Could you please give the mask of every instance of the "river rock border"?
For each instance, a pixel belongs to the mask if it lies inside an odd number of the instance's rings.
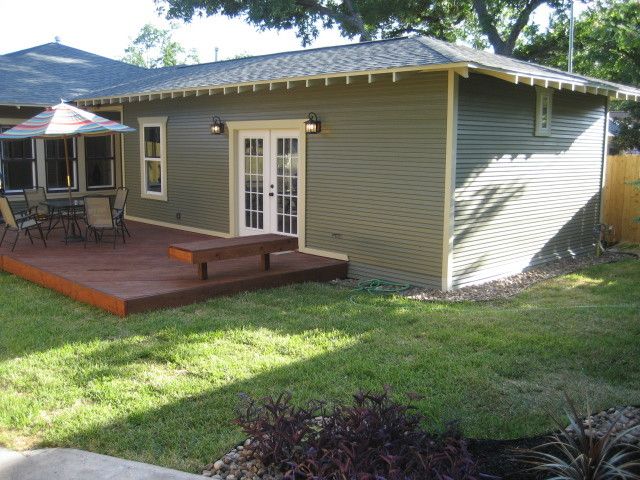
[[[234,448],[218,460],[206,466],[202,474],[214,480],[282,480],[283,474],[271,468],[265,467],[255,455],[251,439],[247,439],[243,444]],[[613,431],[614,436],[627,431],[633,427],[638,426],[621,439],[626,443],[640,445],[640,407],[628,406],[618,406],[589,416],[584,419],[583,423],[587,430],[597,437],[602,437],[614,424]],[[569,426],[566,431],[571,432],[573,427]]]

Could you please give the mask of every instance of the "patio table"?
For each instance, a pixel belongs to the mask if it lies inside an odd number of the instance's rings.
[[[53,217],[57,211],[60,215],[60,221],[65,232],[65,245],[69,242],[77,242],[85,240],[81,234],[81,230],[78,221],[78,213],[82,213],[84,209],[84,199],[73,199],[65,198],[63,199],[49,199],[41,203],[50,209]],[[49,227],[49,232],[54,228],[58,221]]]

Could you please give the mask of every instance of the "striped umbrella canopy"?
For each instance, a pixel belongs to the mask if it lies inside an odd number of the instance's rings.
[[[1,139],[48,138],[60,138],[84,135],[132,132],[136,130],[120,123],[99,116],[63,102],[49,108],[28,120],[0,134]]]
[[[71,105],[62,102],[49,108],[28,120],[0,134],[0,139],[12,140],[30,138],[61,138],[66,140],[67,138],[88,135],[100,135],[131,132],[136,130],[120,123],[99,116],[93,113],[85,111]],[[67,184],[69,197],[71,200],[71,165],[68,157],[67,142],[64,142]]]

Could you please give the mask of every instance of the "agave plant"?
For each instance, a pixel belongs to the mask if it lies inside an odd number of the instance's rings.
[[[565,396],[569,407],[567,416],[571,425],[565,430],[560,419],[553,418],[560,429],[560,433],[553,434],[548,442],[530,451],[524,461],[533,465],[531,469],[547,479],[558,480],[640,480],[640,447],[624,442],[625,436],[640,429],[640,424],[616,434],[614,429],[617,422],[613,422],[610,428],[599,438],[591,426],[585,427],[575,406],[569,397]]]

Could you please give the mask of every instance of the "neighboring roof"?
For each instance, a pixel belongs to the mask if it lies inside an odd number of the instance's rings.
[[[158,98],[165,95],[214,93],[216,89],[237,89],[238,93],[266,83],[310,81],[339,77],[440,69],[459,68],[462,74],[474,71],[499,77],[509,81],[577,90],[592,93],[613,96],[620,95],[638,99],[640,92],[637,88],[568,73],[563,71],[426,37],[404,37],[400,38],[281,53],[196,65],[175,67],[149,71],[147,75],[77,97],[85,103],[108,101],[130,101],[138,97]]]
[[[48,106],[59,103],[61,99],[71,100],[107,86],[119,84],[145,74],[148,70],[57,43],[48,43],[42,45],[0,56],[0,105],[39,106]]]

